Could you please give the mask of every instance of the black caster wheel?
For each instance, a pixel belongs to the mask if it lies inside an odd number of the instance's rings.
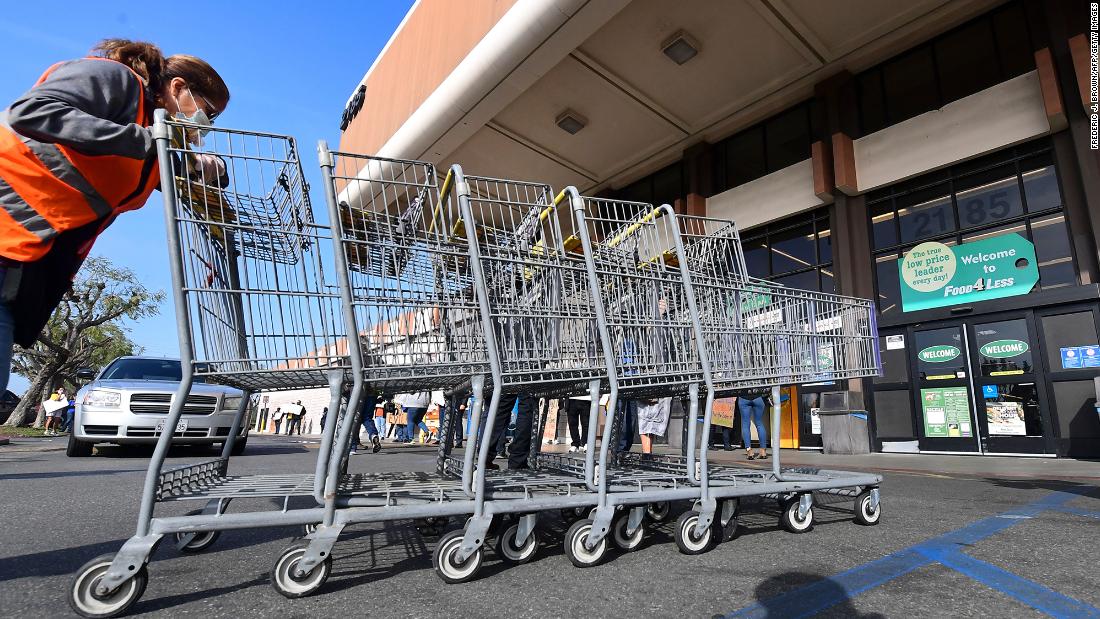
[[[712,548],[714,540],[713,527],[708,527],[701,536],[696,536],[694,531],[699,517],[698,511],[691,510],[683,513],[677,520],[674,538],[679,551],[686,555],[697,555],[707,552]]]
[[[591,519],[585,518],[573,523],[565,535],[564,545],[565,553],[573,565],[580,568],[596,566],[604,559],[607,549],[607,538],[602,539],[593,549],[587,549],[586,543],[591,532],[593,523]]]
[[[735,498],[726,500],[734,502],[733,514],[724,526],[721,522],[721,516],[724,510],[720,504],[713,523],[715,539],[716,543],[723,543],[732,540],[737,536],[737,532],[739,528],[738,518],[739,512],[739,500]]]
[[[520,565],[528,562],[536,555],[539,544],[537,530],[532,530],[522,545],[517,545],[516,540],[519,529],[519,523],[507,527],[498,537],[493,551],[505,562],[514,565]]]
[[[560,510],[561,516],[564,522],[570,525],[578,520],[586,517],[588,510],[586,507],[577,507],[573,508],[565,508]]]
[[[433,561],[437,575],[445,582],[449,584],[454,584],[466,582],[474,578],[482,565],[483,557],[483,550],[480,546],[464,562],[458,562],[456,558],[457,552],[462,544],[465,530],[455,530],[443,536],[439,541],[433,555]]]
[[[322,587],[331,573],[332,565],[332,559],[331,555],[324,557],[321,563],[305,574],[298,574],[297,565],[305,554],[309,545],[307,542],[296,543],[285,549],[275,563],[271,571],[271,581],[275,590],[285,597],[293,599],[310,595]]]
[[[662,523],[668,520],[671,514],[671,503],[667,500],[647,505],[646,510],[646,515],[653,523]]]
[[[205,532],[187,533],[178,532],[174,534],[177,545],[182,553],[197,553],[201,552],[215,543],[220,536],[221,531],[203,531]],[[188,516],[193,516],[201,514],[201,509],[187,513]],[[190,540],[181,546],[180,543],[185,536],[191,536]]]
[[[109,569],[115,554],[104,554],[84,564],[75,575],[69,588],[68,601],[72,610],[82,617],[91,618],[107,618],[122,615],[143,595],[148,582],[148,573],[144,564],[134,572],[133,576],[114,591],[103,595],[98,594],[95,590],[100,581]]]
[[[869,490],[863,492],[857,496],[854,503],[855,520],[858,524],[866,526],[873,526],[878,524],[881,514],[881,503],[872,507],[871,502],[871,494]]]
[[[784,503],[780,516],[780,526],[790,532],[798,534],[809,532],[813,527],[813,510],[812,506],[808,509],[803,517],[799,518],[799,498],[796,496],[787,499]]]
[[[629,516],[629,511],[618,516],[612,523],[612,538],[616,546],[620,549],[626,552],[631,552],[638,549],[644,540],[645,528],[644,519],[630,536],[627,532]]]

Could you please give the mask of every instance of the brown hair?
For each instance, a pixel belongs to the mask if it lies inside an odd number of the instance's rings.
[[[230,98],[230,93],[224,81],[211,65],[201,59],[190,55],[178,54],[165,58],[159,47],[151,43],[121,39],[104,39],[90,51],[93,56],[105,58],[127,65],[145,80],[153,96],[159,101],[164,85],[175,77],[180,77],[201,96],[219,109],[224,109]]]

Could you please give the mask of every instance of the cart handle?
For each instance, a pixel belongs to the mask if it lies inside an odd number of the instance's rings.
[[[443,208],[449,200],[449,195],[450,189],[454,182],[454,174],[453,170],[449,170],[445,179],[443,185],[440,189],[439,200],[433,212],[431,221],[427,230],[429,234],[433,232],[435,223],[441,216],[441,212]]]
[[[636,222],[627,227],[624,231],[614,237],[606,246],[612,249],[645,224],[654,221],[662,216],[663,211],[660,207],[656,207],[652,211]]]

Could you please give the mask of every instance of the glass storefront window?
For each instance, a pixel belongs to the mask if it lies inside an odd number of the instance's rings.
[[[966,377],[966,357],[959,327],[914,332],[914,345],[917,352],[917,371],[920,378],[926,380],[946,380]]]
[[[772,273],[783,273],[806,268],[817,263],[814,244],[814,232],[812,223],[769,234],[772,254]]]
[[[1062,206],[1062,202],[1055,171],[1053,166],[1048,166],[1025,172],[1022,175],[1026,199],[1029,211],[1036,212]]]
[[[1002,168],[970,176],[956,184],[956,199],[961,227],[965,229],[986,225],[1018,217],[1023,214],[1023,209],[1017,176],[1009,166],[1009,169]]]
[[[917,191],[897,198],[897,213],[902,242],[908,243],[942,235],[956,230],[949,188],[945,184],[933,188]]]
[[[982,376],[988,377],[1007,376],[1034,372],[1033,345],[1028,332],[1026,320],[1016,319],[1006,321],[978,324],[974,326]]]
[[[771,280],[788,287],[816,291],[835,292],[836,287],[832,264],[832,252],[829,208],[826,207],[765,225],[745,232],[742,236],[747,268],[750,276]]]
[[[1033,220],[1031,224],[1033,240],[1040,271],[1040,283],[1044,289],[1073,285],[1077,283],[1076,271],[1073,261],[1069,236],[1064,216],[1060,214]]]
[[[899,257],[896,253],[876,257],[876,270],[878,286],[878,308],[880,313],[889,314],[901,311],[900,282],[897,264]]]
[[[989,436],[1043,436],[1043,430],[1037,390],[1035,383],[987,385],[991,392],[983,399]]]
[[[888,200],[875,204],[871,208],[873,245],[876,249],[898,245],[898,241],[893,201]]]

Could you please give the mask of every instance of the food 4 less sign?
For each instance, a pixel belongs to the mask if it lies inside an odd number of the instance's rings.
[[[912,311],[1026,294],[1035,286],[1039,278],[1033,244],[1018,234],[1013,233],[951,247],[939,242],[924,242],[915,247],[898,261],[903,311]]]

